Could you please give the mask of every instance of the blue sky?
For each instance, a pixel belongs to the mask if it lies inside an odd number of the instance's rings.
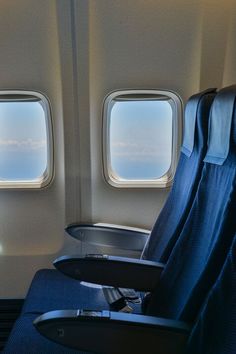
[[[111,162],[113,170],[120,178],[129,179],[153,179],[161,177],[169,169],[171,161],[172,117],[172,109],[170,105],[167,101],[123,101],[114,103],[111,113],[110,133],[111,149]],[[42,176],[47,166],[47,142],[45,118],[44,110],[39,102],[0,102],[0,179],[5,180],[32,180]]]
[[[41,176],[45,170],[47,165],[46,125],[45,122],[45,117],[43,109],[39,102],[1,102],[0,105],[0,179],[5,180],[31,180]]]
[[[170,105],[167,101],[119,101],[114,104],[111,113],[111,131],[110,135],[111,149],[111,164],[115,173],[120,177],[126,179],[153,179],[158,178],[165,174],[170,167],[171,159],[172,131],[172,109]]]

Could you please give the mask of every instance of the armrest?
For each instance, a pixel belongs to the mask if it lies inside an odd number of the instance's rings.
[[[156,354],[182,354],[191,328],[184,322],[163,319],[150,316],[138,315],[104,311],[70,310],[63,310],[61,311],[54,311],[43,314],[34,321],[34,325],[40,333],[49,339],[63,345],[84,351],[107,354],[127,354],[134,353],[139,354],[143,353]]]
[[[138,252],[141,253],[147,241],[150,234],[149,230],[131,227],[111,224],[101,223],[92,224],[86,223],[79,224],[72,224],[66,227],[66,232],[71,236],[81,241],[89,243],[98,246],[103,246],[120,249]]]
[[[116,287],[130,288],[141,291],[152,291],[155,287],[160,277],[161,273],[164,268],[164,264],[157,262],[121,257],[102,255],[88,255],[84,257],[76,256],[63,256],[55,260],[53,264],[60,271],[66,275],[81,281]]]

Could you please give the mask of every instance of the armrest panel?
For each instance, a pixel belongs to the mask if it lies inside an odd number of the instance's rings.
[[[110,286],[117,287],[130,288],[141,291],[152,291],[155,287],[160,277],[161,273],[164,268],[164,264],[161,263],[135,259],[130,258],[101,255],[89,255],[85,257],[75,256],[62,256],[54,261],[54,266],[60,271],[66,275],[78,280],[93,283]]]
[[[145,245],[150,234],[150,230],[136,228],[110,224],[100,223],[93,224],[85,223],[80,224],[72,224],[66,227],[66,232],[71,236],[81,241],[89,243],[94,245],[133,251],[141,253]]]
[[[64,311],[54,311],[46,313],[39,317],[34,321],[34,325],[41,334],[51,340],[66,346],[81,350],[97,353],[112,354],[127,354],[134,353],[139,354],[143,353],[156,354],[183,354],[190,329],[188,325],[182,322],[169,320],[148,316],[128,314],[106,311],[62,310]]]

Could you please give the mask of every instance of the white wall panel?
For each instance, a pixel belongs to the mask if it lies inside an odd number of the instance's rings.
[[[89,187],[92,191],[85,196],[92,207],[92,212],[82,212],[83,218],[98,221],[122,223],[144,227],[151,227],[166,198],[168,191],[157,189],[136,190],[126,189],[120,190],[107,185],[102,175],[101,146],[101,131],[102,119],[101,112],[103,100],[106,94],[113,90],[129,88],[161,88],[174,90],[181,95],[184,100],[192,94],[207,87],[221,87],[223,83],[223,77],[225,69],[225,57],[228,45],[229,27],[229,19],[233,5],[231,1],[223,2],[219,0],[215,1],[161,0],[91,0],[86,2],[89,7],[89,18],[86,24],[89,35],[89,107],[85,108],[90,112],[90,133],[83,131],[90,142],[90,158],[87,158],[87,166],[91,161],[91,180],[88,178],[81,182],[81,189]],[[79,34],[81,11],[84,1],[77,1],[77,6],[76,18],[78,22],[77,32]],[[82,91],[85,83],[78,78],[78,87]],[[84,121],[86,112],[81,110],[79,119]],[[81,204],[84,208],[85,199]]]
[[[43,190],[36,190],[18,191],[10,190],[0,191],[0,242],[1,246],[0,265],[0,276],[1,282],[0,297],[19,297],[23,296],[36,269],[51,265],[51,256],[60,250],[64,241],[64,158],[63,125],[61,98],[60,58],[59,53],[56,8],[56,2],[44,0],[13,0],[1,2],[0,7],[1,18],[0,25],[0,45],[1,49],[0,62],[0,89],[20,89],[37,90],[47,95],[52,106],[55,146],[55,178],[51,186]]]

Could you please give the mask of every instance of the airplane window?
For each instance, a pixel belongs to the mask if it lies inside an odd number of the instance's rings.
[[[106,165],[108,180],[111,184],[121,186],[162,185],[166,186],[171,177],[173,177],[173,166],[175,155],[177,141],[176,140],[176,108],[175,101],[166,94],[162,95],[155,93],[150,94],[146,93],[124,94],[115,97],[107,97],[105,104],[105,111],[107,116],[105,119],[105,133],[106,137],[105,142],[105,155]]]
[[[121,178],[135,180],[144,180],[160,178],[169,170],[171,162],[172,138],[172,112],[171,105],[166,101],[130,101],[125,102],[116,102],[113,107],[111,112],[110,133],[111,144],[110,148],[111,156],[111,165],[115,173]]]
[[[10,92],[0,95],[0,187],[12,188],[33,188],[31,187],[39,188],[48,183],[52,176],[52,167],[51,142],[50,117],[48,103],[42,94],[36,96],[20,94]]]

